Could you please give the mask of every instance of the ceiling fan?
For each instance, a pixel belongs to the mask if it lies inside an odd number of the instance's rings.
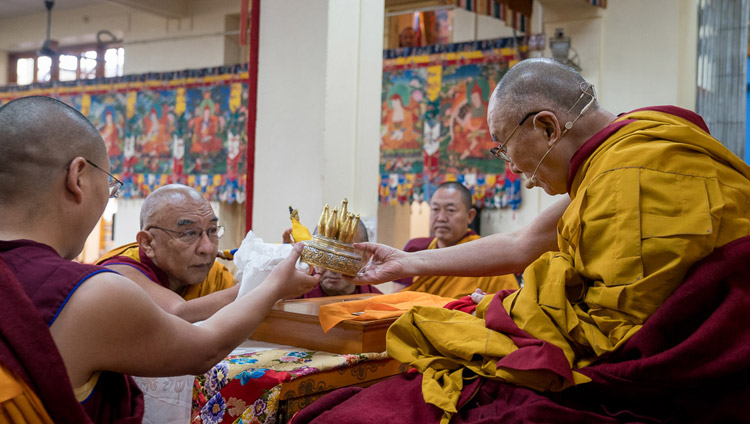
[[[46,0],[44,1],[47,12],[47,17],[46,38],[37,53],[40,56],[47,56],[54,57],[58,55],[56,50],[58,43],[57,41],[50,38],[51,18],[51,11],[54,5],[54,0]]]

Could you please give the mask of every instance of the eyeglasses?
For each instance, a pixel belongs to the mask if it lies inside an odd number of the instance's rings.
[[[511,132],[504,142],[499,146],[490,148],[489,150],[491,154],[507,163],[509,163],[511,160],[507,154],[506,148],[509,141],[514,134],[517,130],[529,117],[533,116],[542,111],[534,111],[536,112],[531,112],[524,116],[517,125]]]
[[[582,93],[573,105],[567,112],[570,113],[581,100],[587,95],[591,97],[589,101],[581,110],[574,120],[565,123],[564,128],[560,137],[566,134],[583,114],[589,109],[596,99],[596,94],[593,84],[586,82],[582,82],[579,87],[581,89]],[[542,111],[534,111],[536,112],[531,112],[524,116],[506,139],[500,146],[491,148],[489,150],[494,156],[503,160],[508,164],[511,160],[507,153],[507,144],[508,142],[516,131],[528,118],[541,112]],[[591,89],[591,94],[587,91]]]
[[[204,230],[197,228],[190,228],[180,231],[172,230],[156,226],[150,226],[145,230],[148,231],[151,229],[160,229],[179,241],[187,245],[193,244],[202,238],[204,232],[211,241],[218,241],[223,235],[226,229],[222,226],[216,226],[210,227]]]
[[[120,189],[125,184],[111,174],[100,167],[91,161],[87,159],[86,160],[87,163],[107,174],[110,178],[108,182],[109,188],[109,198],[115,198],[118,196]]]

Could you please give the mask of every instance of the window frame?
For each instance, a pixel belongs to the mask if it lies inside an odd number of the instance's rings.
[[[80,63],[84,53],[88,51],[97,51],[97,56],[95,70],[95,78],[105,78],[105,62],[104,60],[105,52],[110,49],[117,49],[123,47],[122,43],[110,43],[104,44],[91,43],[57,47],[57,60],[52,60],[50,71],[50,80],[47,82],[55,82],[59,81],[60,70],[59,63],[59,56],[64,55],[70,55],[78,57],[78,65],[76,69],[76,76],[75,81],[81,79],[81,68]],[[36,50],[28,51],[8,52],[8,84],[17,84],[18,79],[17,70],[17,64],[20,59],[34,59],[33,64],[34,71],[31,84],[38,83],[37,67],[39,58],[45,55],[39,55]]]

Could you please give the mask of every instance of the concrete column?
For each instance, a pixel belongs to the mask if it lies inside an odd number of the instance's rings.
[[[350,198],[350,210],[374,218],[377,212],[377,190],[380,108],[380,92],[382,72],[382,38],[384,5],[382,0],[313,0],[302,2],[287,0],[262,1],[261,12],[258,85],[258,123],[256,135],[255,201],[253,211],[254,232],[267,241],[279,241],[282,231],[289,226],[287,207],[289,203],[299,209],[302,223],[314,228],[324,203],[337,206],[344,197]]]

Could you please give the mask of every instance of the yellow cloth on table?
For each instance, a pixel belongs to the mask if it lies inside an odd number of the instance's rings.
[[[481,289],[486,293],[495,293],[501,290],[508,289],[518,289],[519,285],[514,275],[508,274],[504,275],[479,277],[457,276],[415,276],[411,285],[401,290],[404,291],[424,292],[444,297],[459,298],[474,293],[477,288]],[[461,244],[479,239],[480,235],[469,233],[456,244]],[[437,238],[433,238],[427,249],[437,249]]]
[[[353,301],[347,301],[322,305],[319,310],[319,319],[324,332],[328,331],[340,322],[346,320],[354,320],[361,321],[390,318],[401,316],[413,306],[431,306],[440,308],[454,299],[437,296],[425,293],[407,292],[400,292],[383,295],[378,295],[365,299]]]
[[[214,292],[233,287],[234,285],[234,278],[230,271],[224,265],[217,261],[215,261],[206,278],[202,283],[184,287],[178,294],[186,300],[190,300],[207,295]],[[99,264],[106,260],[116,256],[124,256],[134,260],[140,262],[139,247],[137,243],[130,243],[112,250],[101,257],[96,263]]]
[[[38,423],[48,424],[52,424],[53,422],[37,395],[26,385],[24,381],[17,377],[0,364],[0,424],[11,424],[21,423],[34,424]]]
[[[612,134],[583,162],[571,183],[571,203],[558,223],[558,251],[545,253],[524,271],[524,287],[504,298],[501,305],[519,328],[535,338],[549,342],[561,349],[573,370],[586,366],[624,344],[680,285],[690,267],[718,247],[750,233],[750,168],[704,131],[687,120],[665,113],[645,110],[628,114],[619,118],[634,120]],[[486,296],[477,309],[476,318],[464,314],[431,308],[413,308],[390,327],[387,337],[387,353],[395,359],[418,368],[424,375],[422,386],[425,401],[444,409],[443,423],[451,419],[462,386],[462,370],[466,368],[483,375],[539,390],[560,390],[566,387],[551,380],[547,387],[539,386],[539,372],[505,373],[493,368],[498,359],[515,350],[516,346],[502,334],[482,329],[486,309],[493,296]],[[575,384],[582,381],[574,372]]]

